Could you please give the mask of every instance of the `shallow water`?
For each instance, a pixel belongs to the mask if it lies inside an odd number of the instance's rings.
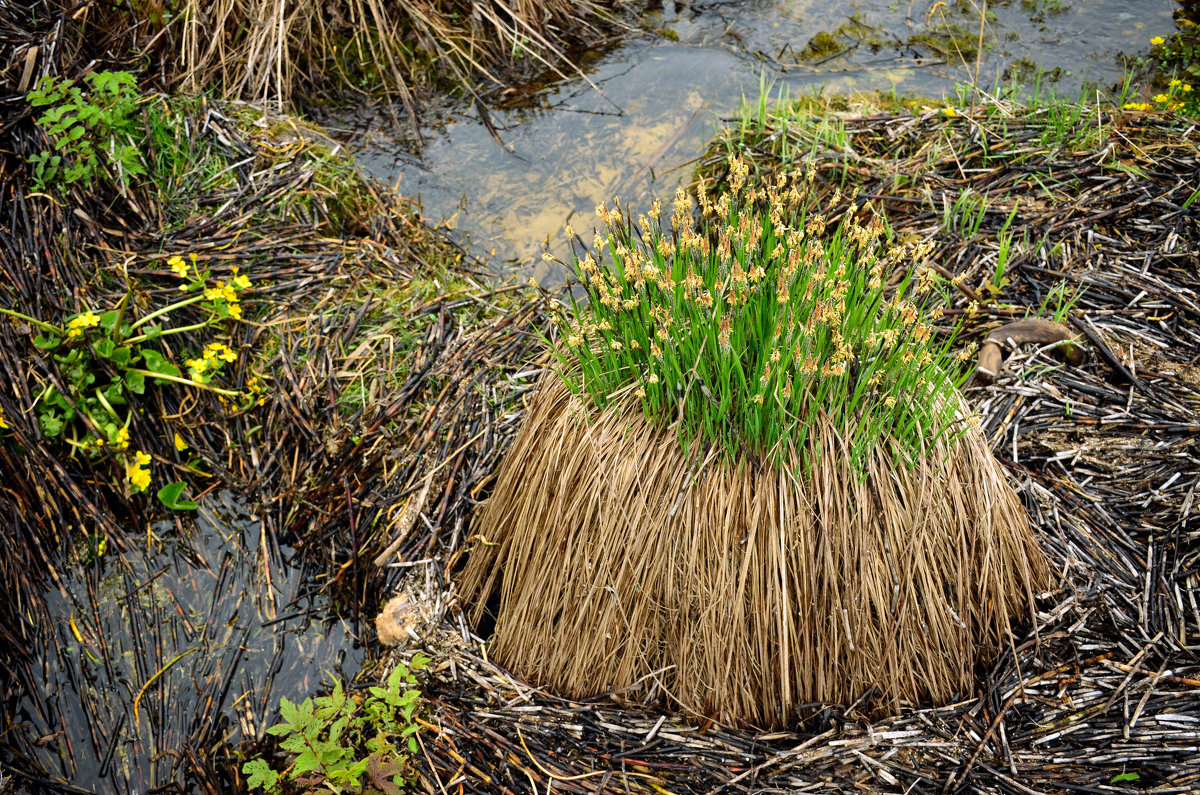
[[[56,565],[63,586],[47,591],[42,649],[27,650],[39,657],[32,672],[38,686],[15,705],[14,722],[4,738],[6,764],[47,779],[98,792],[140,793],[174,781],[188,789],[182,774],[187,754],[228,753],[227,745],[261,737],[264,727],[274,721],[280,696],[300,701],[328,682],[331,675],[353,677],[361,667],[362,653],[347,625],[329,618],[329,606],[286,548],[274,547],[243,503],[228,494],[215,494],[202,501],[194,521],[154,524],[148,552],[146,534],[130,533],[128,543],[143,548],[95,555],[96,544],[82,544],[79,558]],[[22,791],[38,791],[32,781],[17,779]]]
[[[451,103],[428,111],[423,122],[424,147],[415,145],[386,109],[325,120],[344,139],[365,169],[410,196],[419,196],[429,217],[446,219],[469,237],[475,253],[492,258],[499,272],[554,280],[562,276],[540,259],[544,238],[553,236],[551,251],[565,255],[564,224],[589,231],[596,203],[617,197],[644,207],[652,195],[669,195],[725,119],[734,114],[743,98],[756,102],[764,84],[771,95],[880,90],[934,97],[953,96],[957,84],[977,78],[983,87],[1019,72],[1027,83],[1037,68],[1053,73],[1044,83],[1058,93],[1076,97],[1087,80],[1106,90],[1122,79],[1121,52],[1146,52],[1151,37],[1171,31],[1172,0],[1020,0],[990,4],[981,61],[976,68],[979,13],[970,2],[865,3],[858,0],[755,0],[751,2],[664,3],[650,21],[679,40],[639,36],[586,59],[585,76],[554,82],[486,111],[497,134],[493,137],[474,102]],[[840,50],[821,63],[800,61],[798,55],[819,32],[835,33]],[[970,34],[965,65],[938,30]],[[920,43],[934,33],[935,45]]]

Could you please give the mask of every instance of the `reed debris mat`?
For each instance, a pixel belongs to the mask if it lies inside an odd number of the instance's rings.
[[[435,591],[442,620],[425,626],[419,647],[434,654],[422,785],[429,792],[1001,792],[1194,792],[1200,785],[1200,532],[1196,512],[1200,473],[1200,246],[1196,201],[1199,132],[1189,121],[1091,108],[1068,125],[1064,141],[1048,117],[1007,105],[949,119],[940,110],[838,118],[847,135],[837,143],[816,139],[813,125],[781,123],[717,146],[705,175],[718,179],[729,147],[754,157],[762,173],[794,166],[782,150],[810,155],[831,192],[842,176],[883,207],[896,230],[936,241],[934,260],[952,275],[966,274],[948,312],[969,317],[969,335],[982,340],[994,329],[1039,309],[1075,329],[1086,358],[1077,365],[1062,362],[1042,345],[1019,344],[1009,351],[993,383],[971,385],[966,394],[982,415],[984,433],[1031,515],[1062,588],[1038,598],[1036,618],[958,700],[939,708],[908,707],[893,719],[871,720],[860,706],[811,705],[811,718],[789,732],[734,731],[714,721],[670,718],[655,710],[619,706],[609,697],[573,701],[527,685],[496,665],[444,588],[457,549],[409,572]],[[976,229],[962,227],[947,210],[969,189],[985,197]],[[996,284],[997,253],[1010,230],[1008,266]]]

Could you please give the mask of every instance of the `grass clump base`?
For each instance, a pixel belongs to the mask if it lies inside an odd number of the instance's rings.
[[[1004,645],[1014,618],[1031,612],[1033,594],[1049,583],[1048,568],[1023,508],[967,414],[952,378],[950,349],[935,337],[924,297],[933,294],[934,276],[905,265],[922,251],[898,243],[884,250],[882,222],[848,213],[836,224],[812,212],[786,181],[742,194],[745,166],[735,160],[731,193],[711,203],[702,193],[703,233],[691,233],[689,199],[679,194],[669,232],[650,220],[598,209],[607,229],[577,268],[591,299],[562,321],[561,373],[544,381],[475,526],[484,543],[473,551],[459,583],[480,621],[493,594],[499,597],[491,654],[519,674],[577,699],[609,691],[631,701],[655,701],[729,724],[784,726],[812,703],[866,701],[875,712],[927,698],[941,702],[972,688],[976,664]]]

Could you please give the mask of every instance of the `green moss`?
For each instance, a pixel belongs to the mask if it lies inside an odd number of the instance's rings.
[[[808,43],[806,48],[801,54],[801,59],[807,61],[813,61],[825,59],[841,51],[845,47],[834,33],[820,31]]]
[[[946,58],[957,58],[965,61],[976,57],[980,43],[977,31],[973,31],[964,26],[954,22],[941,22],[930,26],[927,31],[914,34],[908,38],[907,45],[930,51]],[[985,41],[984,47],[991,46]]]

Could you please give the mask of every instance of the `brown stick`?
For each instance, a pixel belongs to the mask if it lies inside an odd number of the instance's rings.
[[[1025,343],[1047,344],[1072,341],[1078,339],[1065,324],[1038,318],[1030,318],[1001,326],[988,334],[981,348],[977,365],[976,378],[983,383],[990,383],[998,374],[1002,361],[1002,347],[1006,345],[1012,347]],[[1056,350],[1068,364],[1077,365],[1083,362],[1083,350],[1077,344],[1059,346]]]

